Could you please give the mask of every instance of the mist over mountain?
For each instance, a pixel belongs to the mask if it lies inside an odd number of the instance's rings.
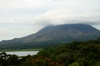
[[[16,38],[12,40],[1,41],[0,44],[0,49],[18,49],[23,48],[21,49],[28,48],[42,48],[44,47],[56,45],[62,43],[66,43],[74,41],[83,41],[88,40],[95,39],[100,37],[100,30],[97,29],[89,25],[83,24],[64,24],[62,25],[48,26],[42,29],[36,33],[34,34],[32,34],[28,36],[21,38]]]

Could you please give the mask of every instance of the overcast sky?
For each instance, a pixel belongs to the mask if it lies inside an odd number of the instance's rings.
[[[6,40],[16,38],[22,37],[36,32],[45,26],[50,25],[67,24],[80,23],[92,25],[93,26],[100,30],[100,0],[0,0],[0,40]]]

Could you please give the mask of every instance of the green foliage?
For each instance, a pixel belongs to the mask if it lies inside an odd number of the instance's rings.
[[[14,55],[9,55],[4,52],[3,52],[1,53],[0,54],[0,66],[16,66],[18,63],[18,56]]]
[[[17,59],[19,58],[15,55],[11,55],[9,56],[5,53],[4,52],[0,54],[0,65],[3,66],[10,66],[8,65],[17,66],[100,66],[100,39],[96,39],[98,40],[93,40],[84,42],[80,42],[74,41],[74,42],[69,44],[65,44],[57,46],[48,47],[40,51],[37,55],[31,56],[28,55],[28,56],[21,58],[23,59]]]
[[[22,66],[24,66],[28,64],[30,64],[30,66],[100,66],[100,39],[96,39],[98,40],[93,40],[84,42],[80,42],[74,41],[73,43],[60,45],[59,46],[49,47],[42,50],[36,55],[26,59],[30,59],[22,62]]]

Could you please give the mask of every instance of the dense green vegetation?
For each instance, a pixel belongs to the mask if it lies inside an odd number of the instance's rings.
[[[5,52],[1,52],[3,53],[0,53],[0,66],[12,66],[10,65],[15,66],[19,66],[17,65],[19,62],[19,60],[17,55],[11,55],[5,53]]]
[[[60,45],[58,46],[48,47],[40,51],[37,55],[31,56],[22,57],[22,59],[17,59],[19,58],[15,55],[11,55],[9,58],[4,52],[3,54],[4,54],[6,55],[2,55],[2,53],[0,55],[0,62],[1,66],[100,66],[100,38],[96,40],[87,41],[83,42],[79,42],[75,41],[72,43]],[[8,58],[2,58],[2,56],[5,56]],[[6,65],[3,65],[4,64]]]

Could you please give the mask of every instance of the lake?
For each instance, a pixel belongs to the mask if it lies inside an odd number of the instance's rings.
[[[31,55],[35,55],[40,51],[12,51],[10,52],[5,52],[8,54],[14,54],[20,56],[24,56]]]

